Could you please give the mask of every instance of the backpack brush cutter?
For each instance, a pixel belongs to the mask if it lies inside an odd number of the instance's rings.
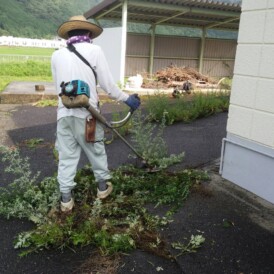
[[[122,127],[128,122],[132,115],[134,111],[135,110],[131,109],[130,110],[126,116],[126,117],[119,121],[112,122],[108,122],[96,109],[89,104],[88,108],[87,109],[92,115],[92,116],[104,125],[115,133],[129,148],[133,151],[136,156],[142,160],[142,168],[144,168],[149,172],[155,172],[159,170],[156,167],[149,165],[142,155],[115,129]]]
[[[154,172],[158,171],[154,166],[149,165],[142,155],[130,144],[127,141],[116,129],[121,127],[126,124],[132,115],[135,110],[131,109],[130,110],[124,119],[114,122],[108,122],[89,102],[90,92],[88,84],[81,80],[75,80],[68,82],[62,82],[60,86],[61,88],[61,92],[59,95],[65,107],[70,108],[84,107],[90,112],[92,116],[104,125],[115,133],[134,153],[136,156],[142,160],[142,167],[147,169],[148,172]]]

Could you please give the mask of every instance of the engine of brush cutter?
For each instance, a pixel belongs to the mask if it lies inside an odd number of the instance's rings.
[[[60,86],[61,87],[61,91],[59,95],[61,99],[64,106],[70,109],[71,108],[79,108],[83,107],[87,108],[89,105],[90,90],[89,85],[85,82],[81,80],[73,80],[69,82],[62,82]]]
[[[81,80],[73,80],[69,82],[62,82],[60,86],[61,88],[61,92],[59,95],[59,96],[64,95],[70,97],[75,97],[79,95],[86,95],[89,99],[90,95],[90,92],[89,85],[85,82]]]

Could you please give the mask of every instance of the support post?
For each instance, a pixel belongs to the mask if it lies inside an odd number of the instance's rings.
[[[124,85],[125,70],[126,58],[126,52],[127,34],[127,8],[128,0],[124,0],[122,8],[122,32],[121,51],[121,58],[120,77],[120,82],[123,87]]]
[[[199,73],[201,73],[202,75],[203,70],[203,66],[204,52],[205,44],[206,32],[206,28],[203,28],[202,31],[201,43],[200,48],[199,63]]]
[[[149,74],[152,75],[153,73],[154,57],[155,41],[155,33],[156,25],[152,25],[151,28],[151,34],[150,47],[150,51],[149,68]]]

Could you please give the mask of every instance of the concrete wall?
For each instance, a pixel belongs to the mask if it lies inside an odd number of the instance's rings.
[[[227,130],[227,138],[224,139],[223,144],[221,172],[223,177],[253,192],[271,202],[274,203],[274,26],[274,0],[243,0],[235,64]]]
[[[102,49],[104,53],[114,80],[117,85],[120,80],[121,64],[121,53],[122,29],[121,27],[117,27],[115,28],[105,28],[102,34],[93,41],[94,45],[99,45]]]

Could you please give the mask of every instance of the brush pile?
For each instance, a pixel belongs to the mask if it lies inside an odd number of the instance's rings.
[[[188,67],[179,67],[171,65],[161,70],[157,71],[155,77],[156,79],[152,81],[145,81],[144,79],[144,82],[142,86],[144,88],[172,88],[178,86],[182,86],[184,82],[189,81],[192,85],[196,86],[203,85],[210,85],[215,84],[215,82],[207,76],[203,75],[195,70],[194,68]]]

